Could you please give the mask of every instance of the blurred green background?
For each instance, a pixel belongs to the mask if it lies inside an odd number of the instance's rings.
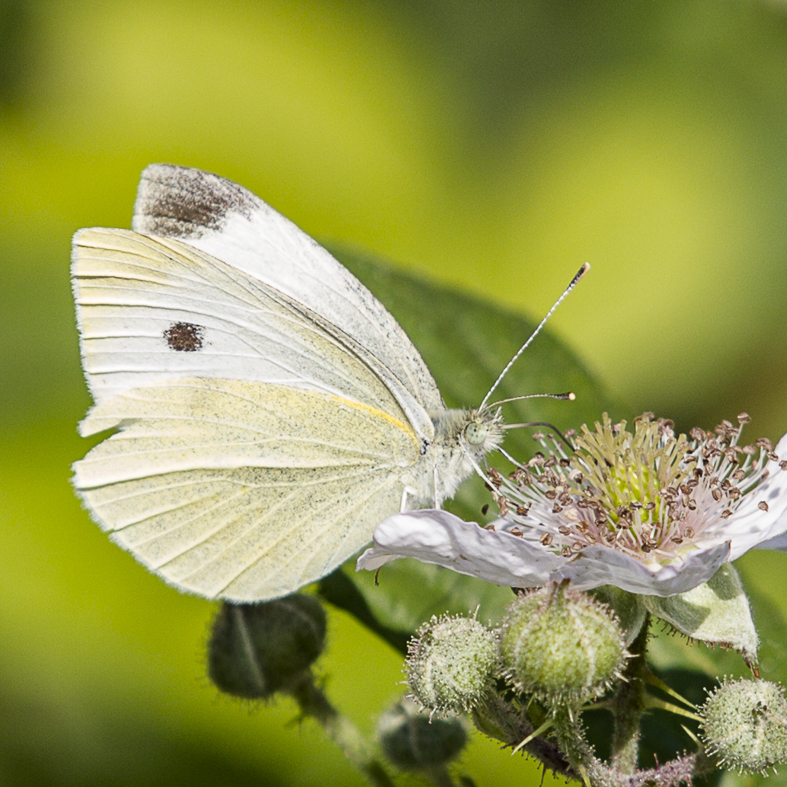
[[[171,591],[106,540],[81,509],[68,486],[69,464],[87,450],[74,428],[90,403],[81,375],[68,272],[70,235],[82,226],[129,226],[138,173],[150,162],[162,161],[206,168],[244,184],[317,238],[351,244],[418,273],[539,318],[584,260],[594,268],[551,325],[634,412],[650,409],[687,429],[747,410],[754,417],[751,431],[777,439],[787,426],[787,4],[780,2],[558,2],[554,0],[380,0],[374,2],[84,2],[0,0],[0,624],[0,783],[16,785],[238,784],[362,784],[362,780],[312,725],[294,725],[295,707],[285,702],[259,710],[219,697],[203,676],[202,652],[213,605]],[[400,658],[339,613],[331,616],[331,649],[323,663],[333,697],[366,729],[401,679]],[[496,752],[495,745],[477,738],[464,762],[482,785],[540,777],[535,767]],[[759,558],[765,578],[784,574],[772,556]]]

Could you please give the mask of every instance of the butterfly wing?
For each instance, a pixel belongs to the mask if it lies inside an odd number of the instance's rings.
[[[369,541],[373,526],[400,507],[404,485],[401,472],[419,460],[419,442],[410,426],[382,411],[329,394],[249,381],[193,378],[133,389],[96,406],[82,424],[83,435],[121,428],[75,464],[75,486],[101,527],[149,568],[180,589],[211,598],[248,602],[282,596],[332,571]]]
[[[367,289],[334,258],[311,238],[249,191],[227,179],[196,169],[157,164],[146,168],[141,177],[132,226],[137,232],[178,239],[213,256],[231,263],[238,269],[282,292],[355,339],[396,376],[415,400],[428,411],[443,411],[444,405],[435,382],[418,351],[393,317]]]
[[[409,421],[419,436],[429,441],[435,431],[430,416],[397,376],[358,341],[287,295],[198,249],[170,238],[156,238],[125,230],[89,229],[75,235],[72,269],[84,370],[97,405],[129,390],[183,377],[202,377],[246,380],[292,386],[336,395],[380,410],[399,420]]]

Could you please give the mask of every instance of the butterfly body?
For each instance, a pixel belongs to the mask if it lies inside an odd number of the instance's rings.
[[[95,404],[80,426],[82,435],[117,430],[75,464],[74,485],[97,523],[149,568],[180,589],[213,598],[252,602],[284,595],[336,568],[369,541],[375,525],[399,510],[440,505],[500,441],[502,424],[496,411],[447,410],[425,363],[394,318],[343,266],[294,225],[237,184],[198,170],[154,164],[142,174],[132,230],[87,229],[75,235],[72,271],[84,369]]]

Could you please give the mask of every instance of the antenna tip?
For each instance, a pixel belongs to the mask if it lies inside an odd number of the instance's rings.
[[[590,264],[587,262],[585,262],[573,278],[567,289],[564,293],[563,297],[583,278],[590,269]]]
[[[569,392],[565,394],[564,395],[565,399],[569,401],[575,401],[577,397],[575,393],[573,392]]]

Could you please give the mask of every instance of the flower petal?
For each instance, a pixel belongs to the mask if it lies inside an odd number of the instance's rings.
[[[756,488],[747,493],[744,500],[729,520],[723,536],[731,541],[730,561],[734,561],[750,549],[777,538],[787,530],[787,472],[780,470],[774,462],[776,469],[771,471],[771,475]],[[787,435],[784,435],[776,446],[775,452],[781,456],[787,456]],[[763,511],[758,507],[761,502],[766,502],[769,510]]]
[[[774,549],[783,551],[787,551],[787,533],[781,533],[781,534],[759,544],[754,548],[769,549]],[[783,515],[785,529],[787,529],[787,516]]]
[[[645,564],[624,552],[603,546],[586,547],[565,565],[553,574],[552,579],[569,578],[576,589],[587,590],[609,583],[631,593],[647,595],[668,596],[685,592],[709,580],[718,569],[728,558],[731,546],[726,542],[710,549],[696,551],[667,565]]]
[[[468,523],[443,510],[419,510],[413,512],[396,514],[383,521],[374,531],[374,546],[363,553],[358,560],[357,569],[375,570],[390,560],[402,557],[414,557],[423,562],[432,563],[500,585],[516,587],[533,587],[543,585],[552,573],[564,563],[565,559],[510,533],[484,529],[475,522]]]

